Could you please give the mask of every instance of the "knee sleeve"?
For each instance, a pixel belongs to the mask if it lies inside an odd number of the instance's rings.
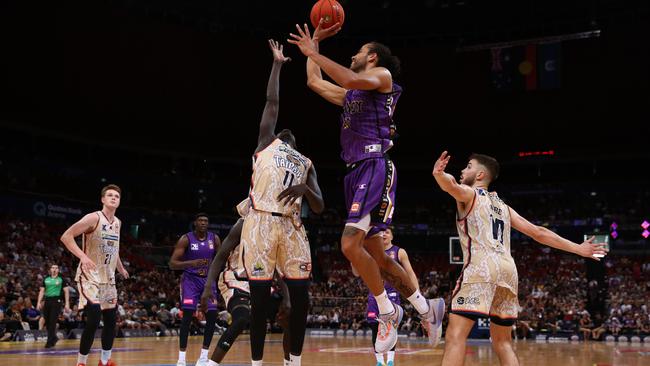
[[[116,313],[117,309],[111,309],[103,310],[102,314],[104,326],[102,330],[102,350],[111,350],[115,336],[116,320]]]
[[[511,326],[515,323],[516,319],[503,319],[496,316],[490,316],[490,321],[500,326]]]
[[[243,331],[248,325],[250,320],[250,310],[248,306],[243,305],[239,305],[234,308],[232,312],[232,323],[228,328],[223,334],[219,340],[218,347],[227,352],[232,345],[236,339]]]
[[[291,306],[291,311],[289,319],[290,339],[290,350],[292,355],[301,355],[303,346],[306,326],[306,321],[309,305],[309,295],[308,291],[309,281],[299,280],[295,281],[289,280],[285,280],[289,289]]]
[[[188,339],[190,326],[191,320],[192,322],[193,312],[190,310],[183,310],[183,316],[181,321],[180,334],[179,333],[180,349],[185,350],[187,346]]]
[[[101,316],[101,310],[98,304],[89,304],[84,308],[84,312],[86,315],[86,324],[82,333],[80,344],[79,353],[83,355],[87,355],[91,348],[94,340],[95,334],[99,324]]]
[[[212,338],[214,334],[215,327],[217,316],[217,310],[211,310],[206,313],[206,323],[203,342],[203,348],[209,348]]]
[[[250,325],[251,353],[252,360],[262,360],[263,356],[264,344],[266,333],[266,309],[270,301],[270,293],[271,281],[261,281],[250,281],[251,306]]]

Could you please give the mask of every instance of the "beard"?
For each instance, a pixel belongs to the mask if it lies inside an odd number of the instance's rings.
[[[350,71],[351,70],[356,73],[358,73],[364,69],[366,65],[366,62],[355,62],[357,63],[353,63],[350,67]]]
[[[471,177],[466,176],[462,178],[460,183],[463,184],[470,186],[473,186],[475,182],[475,176]]]

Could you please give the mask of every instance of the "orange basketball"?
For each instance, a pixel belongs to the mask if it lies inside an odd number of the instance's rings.
[[[310,19],[313,27],[316,28],[319,24],[320,19],[324,18],[322,28],[327,28],[339,22],[341,26],[343,25],[345,16],[343,8],[336,0],[318,0],[313,6],[311,10]]]

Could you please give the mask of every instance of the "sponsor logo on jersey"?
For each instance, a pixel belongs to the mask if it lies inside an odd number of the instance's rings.
[[[193,299],[191,298],[187,298],[189,299],[183,299],[183,304],[188,305],[193,305],[194,303]]]
[[[351,206],[350,211],[351,213],[355,213],[359,212],[360,208],[360,203],[358,202],[354,202]]]
[[[376,318],[377,316],[376,312],[368,312],[367,315],[368,318]]]
[[[300,266],[299,267],[301,271],[306,272],[310,272],[312,270],[312,266],[311,262],[307,262],[300,264]]]
[[[264,266],[260,263],[255,263],[253,267],[252,275],[258,275],[264,272]]]
[[[103,233],[101,235],[101,239],[104,240],[108,240],[119,241],[119,236],[111,234]]]
[[[198,243],[191,243],[190,246],[190,250],[199,250],[199,246]]]
[[[467,305],[480,305],[480,298],[478,297],[458,297],[456,301],[458,303],[456,304],[462,305],[466,304]]]

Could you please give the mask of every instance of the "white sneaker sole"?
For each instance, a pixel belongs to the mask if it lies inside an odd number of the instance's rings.
[[[403,308],[399,305],[395,304],[395,308],[398,313],[398,316],[396,324],[391,330],[388,336],[389,342],[385,343],[385,347],[378,347],[382,344],[379,344],[379,338],[375,343],[375,351],[378,353],[383,353],[387,352],[395,346],[397,342],[398,336],[398,332],[397,330],[403,318],[404,312]]]
[[[436,328],[431,330],[434,336],[430,337],[430,342],[434,348],[440,343],[442,331],[442,323],[446,309],[445,303],[444,299],[440,298],[438,299],[433,299],[432,303],[435,302],[433,305],[434,307],[434,312],[436,321],[434,326]]]

